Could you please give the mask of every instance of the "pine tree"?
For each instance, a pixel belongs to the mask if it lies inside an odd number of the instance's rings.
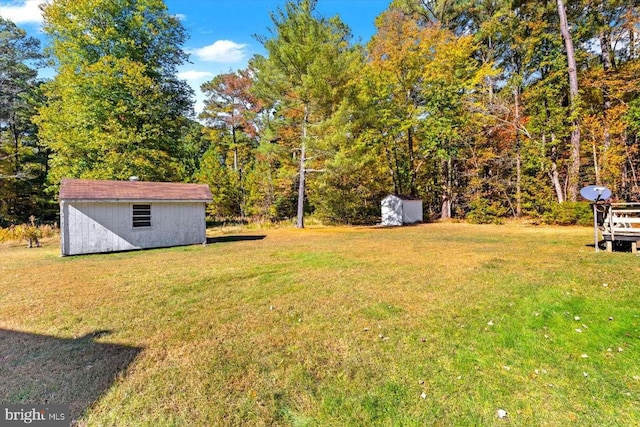
[[[285,3],[284,10],[280,9],[271,16],[273,24],[272,37],[259,37],[267,52],[267,57],[255,57],[253,63],[256,80],[253,93],[278,110],[278,118],[287,123],[285,127],[295,132],[298,143],[295,155],[298,160],[298,172],[297,227],[304,228],[304,204],[307,175],[310,157],[308,153],[318,136],[316,132],[318,125],[327,118],[338,108],[344,88],[349,77],[346,71],[349,65],[349,53],[352,49],[349,44],[350,32],[337,16],[329,19],[315,16],[316,0],[300,0]]]
[[[31,122],[37,100],[37,70],[30,65],[40,58],[39,43],[36,39],[26,36],[25,31],[18,28],[11,22],[0,17],[0,226],[9,222],[25,222],[33,214],[42,216],[44,207],[43,183],[47,160],[46,150],[39,144],[35,128]]]

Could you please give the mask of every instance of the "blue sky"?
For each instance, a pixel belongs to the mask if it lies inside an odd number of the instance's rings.
[[[271,25],[270,13],[285,5],[285,0],[165,0],[170,12],[178,16],[190,36],[183,48],[190,54],[190,63],[180,67],[179,76],[187,81],[196,92],[196,112],[202,107],[202,95],[198,89],[201,84],[218,74],[245,68],[250,57],[257,53],[264,53],[260,44],[253,36],[257,34],[268,36]],[[337,15],[351,28],[355,41],[367,42],[375,32],[374,19],[387,8],[391,0],[318,0],[316,11],[326,17]],[[31,35],[41,38],[41,16],[37,5],[47,0],[0,0],[0,15],[13,21]]]

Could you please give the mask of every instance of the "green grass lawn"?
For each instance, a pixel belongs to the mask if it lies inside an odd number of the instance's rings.
[[[61,258],[55,239],[36,249],[8,246],[0,247],[0,401],[11,403],[68,403],[80,425],[159,426],[273,425],[318,426],[424,425],[612,426],[640,425],[640,258],[628,252],[594,253],[591,228],[502,226],[443,223],[400,228],[335,228],[236,230],[212,245]],[[261,239],[233,239],[235,235],[260,235]],[[499,408],[509,413],[504,419],[497,416]]]

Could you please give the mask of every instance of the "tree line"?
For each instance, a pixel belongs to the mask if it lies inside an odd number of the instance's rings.
[[[310,213],[323,221],[355,224],[377,221],[380,201],[388,192],[422,198],[428,218],[464,218],[477,222],[492,222],[507,217],[540,217],[575,210],[580,186],[594,183],[608,186],[619,200],[639,201],[640,119],[639,1],[624,0],[454,0],[394,0],[376,20],[376,34],[367,42],[354,41],[349,27],[338,16],[326,17],[316,13],[316,0],[291,0],[271,13],[270,34],[255,36],[266,52],[250,59],[246,68],[217,76],[201,86],[206,96],[205,108],[198,118],[192,116],[192,90],[177,77],[177,67],[188,59],[182,47],[188,35],[177,18],[170,14],[162,0],[56,0],[42,7],[48,44],[42,53],[36,41],[7,20],[0,19],[0,225],[21,221],[33,214],[42,218],[55,218],[57,185],[62,177],[126,179],[133,174],[145,180],[199,182],[209,184],[214,198],[208,213],[218,219],[296,219],[300,228]],[[43,62],[56,70],[53,79],[39,82],[36,69]]]

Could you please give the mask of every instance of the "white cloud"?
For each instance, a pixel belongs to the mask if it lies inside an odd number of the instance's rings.
[[[16,24],[40,24],[42,21],[42,12],[39,7],[42,4],[51,2],[49,0],[25,0],[21,1],[14,1],[8,2],[4,1],[0,2],[0,15],[4,18],[12,21]]]
[[[218,40],[212,44],[196,50],[193,52],[200,60],[209,62],[228,63],[234,63],[242,61],[245,57],[245,48],[249,45],[243,44],[239,44],[229,40]]]
[[[177,13],[179,14],[174,14],[174,17],[178,19],[178,20],[183,22],[186,21],[187,21],[187,16],[183,14]]]
[[[178,73],[178,78],[183,79],[189,81],[195,81],[202,80],[206,78],[210,78],[214,76],[211,72],[192,70],[189,70]]]

